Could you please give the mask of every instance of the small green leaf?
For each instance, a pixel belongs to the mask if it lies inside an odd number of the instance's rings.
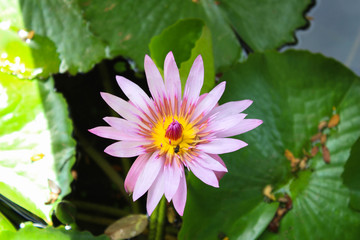
[[[184,20],[181,20],[167,28],[159,35],[152,38],[149,47],[151,56],[158,67],[162,69],[165,58],[168,52],[172,51],[173,53],[179,69],[183,90],[189,73],[189,72],[194,61],[198,55],[202,55],[204,63],[204,69],[205,73],[204,80],[204,85],[201,92],[208,92],[213,88],[215,80],[214,61],[212,50],[211,37],[210,30],[205,26],[204,22],[198,19],[188,19]]]
[[[75,222],[76,213],[76,209],[75,205],[68,201],[64,200],[64,201],[59,202],[56,207],[55,212],[56,217],[58,218],[61,223],[66,224],[71,224]]]
[[[63,97],[55,92],[52,79],[45,82],[37,81],[21,80],[8,74],[0,72],[0,187],[0,191],[5,197],[51,223],[50,216],[55,203],[71,191],[70,185],[72,178],[70,171],[74,162],[75,141],[71,138],[72,124],[68,116],[67,106]],[[53,194],[52,200],[46,205],[51,195],[51,190],[49,184],[49,179],[62,190]]]
[[[43,230],[33,226],[30,222],[24,224],[26,225],[17,232],[9,231],[4,231],[0,232],[0,239],[14,240],[33,239],[40,239],[63,240],[74,240],[72,239],[81,240],[106,240],[110,239],[107,236],[103,235],[95,237],[91,233],[87,232],[81,232],[74,230],[65,230],[64,227],[55,228],[51,227],[47,227]]]

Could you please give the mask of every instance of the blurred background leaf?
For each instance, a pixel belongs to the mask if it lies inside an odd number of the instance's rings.
[[[50,79],[44,82],[38,81],[21,80],[8,74],[0,72],[0,89],[1,93],[0,120],[0,177],[1,181],[0,192],[7,198],[42,218],[51,223],[51,213],[54,204],[71,191],[70,185],[72,178],[70,171],[74,163],[75,143],[71,136],[72,130],[72,124],[68,116],[67,105],[62,96],[54,91],[53,80]]]

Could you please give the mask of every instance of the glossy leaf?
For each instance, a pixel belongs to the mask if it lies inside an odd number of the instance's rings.
[[[182,89],[184,89],[188,74],[194,61],[198,55],[202,56],[204,63],[204,70],[205,74],[204,79],[204,85],[201,92],[209,92],[214,86],[215,81],[214,60],[212,52],[212,47],[210,30],[206,27],[202,21],[197,19],[187,19],[185,20],[180,20],[166,29],[159,35],[152,38],[149,47],[151,55],[157,66],[159,66],[162,70],[165,58],[168,52],[172,51],[179,68],[182,86]]]
[[[74,162],[75,141],[71,138],[72,126],[68,114],[66,102],[62,96],[54,91],[53,81],[51,79],[45,82],[37,81],[21,80],[13,76],[0,72],[0,172],[0,192],[7,198],[50,223],[50,214],[54,204],[71,191],[70,186],[72,179],[70,171]],[[51,196],[50,182],[62,190],[52,195],[53,199],[50,203],[46,204]]]
[[[358,172],[360,168],[360,138],[359,138],[354,145],[351,151],[351,153],[350,157],[345,166],[345,169],[342,176],[344,181],[344,183],[350,190],[350,206],[358,211],[360,211],[360,180]]]
[[[109,45],[110,56],[123,55],[135,60],[141,70],[142,70],[144,54],[148,52],[147,45],[152,37],[158,35],[166,28],[180,19],[189,18],[201,18],[209,28],[211,32],[214,51],[215,68],[217,72],[222,71],[235,63],[240,56],[241,50],[240,45],[237,39],[237,33],[251,47],[255,50],[261,50],[277,48],[285,43],[294,41],[294,31],[306,23],[302,14],[309,5],[311,0],[302,1],[290,0],[276,1],[268,0],[261,3],[244,0],[235,1],[231,0],[216,1],[208,0],[193,1],[187,0],[177,0],[169,2],[165,0],[155,1],[124,1],[120,2],[113,0],[79,0],[79,4],[84,11],[84,16],[90,24],[91,31]]]
[[[65,230],[64,227],[55,228],[51,227],[48,227],[44,229],[40,229],[34,226],[30,223],[26,223],[24,227],[17,232],[5,231],[0,232],[0,239],[14,240],[31,239],[40,239],[63,240],[70,240],[74,239],[79,240],[105,240],[109,239],[107,236],[103,235],[95,237],[91,233],[87,232],[81,232],[74,230]]]
[[[199,239],[216,239],[220,233],[232,239],[241,239],[241,235],[248,239],[267,238],[282,239],[317,239],[321,238],[334,239],[355,239],[359,234],[360,214],[349,208],[350,193],[343,183],[341,176],[351,148],[360,135],[360,94],[360,79],[338,62],[318,55],[297,51],[288,51],[284,53],[271,52],[250,55],[247,61],[238,65],[234,69],[223,76],[223,80],[227,81],[227,88],[222,99],[224,102],[243,99],[251,99],[255,101],[247,111],[249,118],[263,119],[264,123],[256,129],[238,137],[250,144],[247,147],[234,153],[222,155],[229,171],[220,182],[220,189],[215,189],[205,185],[191,175],[189,179],[188,201],[185,209],[183,227],[180,233],[180,239],[194,238]],[[331,161],[328,165],[322,159],[321,152],[309,160],[308,168],[292,174],[290,163],[283,154],[287,148],[297,157],[302,157],[304,148],[307,152],[311,150],[311,137],[318,132],[318,124],[322,120],[332,117],[333,107],[340,116],[340,122],[338,126],[328,131],[326,145],[330,151]],[[292,198],[293,207],[281,220],[278,234],[269,233],[266,229],[275,213],[276,208],[271,204],[264,203],[263,188],[269,184],[273,186],[276,198],[287,193]],[[256,211],[261,205],[264,209]]]
[[[28,31],[33,30],[37,34],[48,38],[54,42],[61,61],[60,65],[59,72],[63,72],[68,71],[72,74],[89,71],[94,65],[106,57],[105,50],[105,45],[102,41],[95,37],[89,29],[87,22],[83,19],[81,10],[75,2],[68,2],[60,0],[51,0],[47,1],[37,0],[32,1],[20,0],[20,6],[25,27]]]

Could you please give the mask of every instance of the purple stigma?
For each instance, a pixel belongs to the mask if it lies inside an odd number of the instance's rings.
[[[183,127],[177,120],[173,119],[173,120],[167,128],[166,130],[165,137],[166,137],[170,140],[177,140],[182,137],[183,129]]]

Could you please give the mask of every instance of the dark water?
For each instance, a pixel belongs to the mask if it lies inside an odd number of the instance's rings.
[[[291,47],[291,48],[302,49],[306,49],[316,53],[320,52],[326,56],[335,58],[354,71],[358,75],[360,75],[360,0],[317,0],[315,6],[306,15],[311,18],[310,23],[310,27],[305,30],[301,30],[296,33],[296,36],[299,41],[297,45]]]

